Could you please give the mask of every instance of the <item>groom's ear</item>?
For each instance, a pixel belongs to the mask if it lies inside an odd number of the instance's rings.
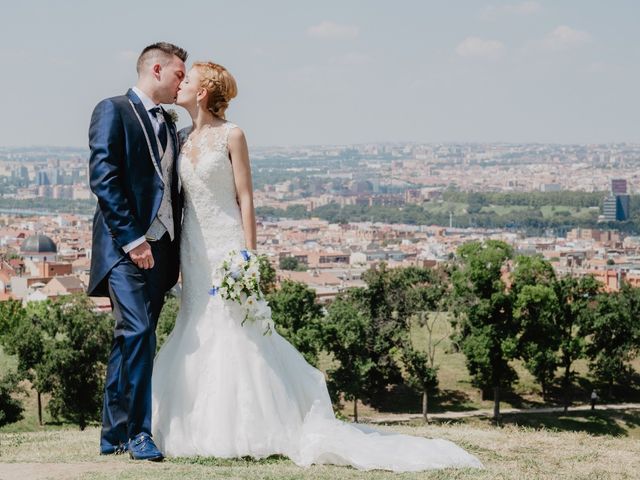
[[[152,67],[152,71],[154,76],[159,79],[161,70],[162,70],[162,65],[158,63],[155,63]]]

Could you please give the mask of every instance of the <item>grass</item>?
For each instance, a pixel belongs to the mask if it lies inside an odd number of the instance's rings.
[[[528,206],[520,206],[516,205],[512,206],[492,205],[490,206],[485,206],[480,209],[481,213],[494,213],[498,215],[502,215],[513,212],[525,212],[533,209]]]
[[[578,479],[635,479],[640,465],[640,442],[608,435],[596,437],[584,432],[559,432],[509,425],[499,428],[479,424],[475,425],[442,425],[381,427],[385,429],[407,434],[450,439],[479,457],[485,466],[485,470],[449,470],[415,473],[396,474],[378,471],[364,473],[351,468],[331,466],[298,467],[286,458],[274,457],[263,460],[203,458],[199,457],[170,459],[161,464],[137,463],[122,457],[101,457],[96,454],[99,432],[97,428],[88,429],[83,432],[68,430],[49,432],[18,433],[0,433],[0,478],[4,478],[3,473],[29,472],[29,478],[74,478],[86,480],[99,480],[115,478],[126,480],[211,479],[231,478],[242,479],[348,479],[365,478],[373,480],[382,479],[549,479],[565,478]]]
[[[596,436],[606,435],[631,438],[636,441],[640,441],[640,410],[596,410],[595,411],[571,412],[559,414],[519,414],[503,415],[502,425],[514,425],[533,428],[537,430],[544,429],[555,431],[561,431],[584,432]]]
[[[455,215],[461,215],[465,214],[468,204],[459,202],[430,202],[423,205],[426,210],[434,214],[449,214],[450,211]]]
[[[548,205],[539,207],[535,207],[522,205],[486,205],[481,208],[481,213],[486,214],[505,215],[517,212],[524,213],[531,211],[540,211],[544,219],[553,219],[554,217],[573,218],[579,218],[585,220],[593,219],[594,213],[587,208],[580,208],[569,206],[554,206]],[[466,215],[469,204],[461,202],[431,202],[423,205],[425,209],[432,214],[447,214],[451,211],[454,215]]]

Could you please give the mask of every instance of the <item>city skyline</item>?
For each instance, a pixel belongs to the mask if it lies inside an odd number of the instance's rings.
[[[4,113],[0,126],[0,146],[85,146],[91,109],[102,98],[119,94],[135,83],[135,58],[144,45],[160,40],[175,42],[190,51],[189,62],[210,58],[228,67],[238,80],[240,96],[230,104],[228,118],[244,127],[251,146],[288,145],[353,144],[373,142],[439,142],[588,143],[640,142],[640,99],[636,86],[640,77],[640,33],[636,30],[637,5],[630,1],[617,1],[615,9],[594,1],[570,1],[559,4],[550,1],[424,2],[406,2],[397,7],[380,2],[325,2],[320,6],[284,1],[261,3],[188,2],[178,8],[167,2],[112,3],[100,6],[77,1],[49,2],[30,0],[5,6],[0,57],[7,73],[0,78],[0,88],[5,92]],[[187,126],[186,112],[178,108],[181,126]]]

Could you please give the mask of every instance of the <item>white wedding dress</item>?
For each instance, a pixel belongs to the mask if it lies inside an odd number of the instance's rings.
[[[153,376],[153,436],[160,449],[168,456],[265,457],[275,454],[285,455],[298,465],[325,464],[350,465],[359,469],[384,469],[396,471],[412,471],[451,467],[481,467],[479,460],[449,441],[378,432],[360,425],[345,423],[335,419],[323,374],[306,362],[301,354],[279,334],[263,335],[265,325],[248,322],[241,326],[243,316],[238,307],[208,293],[215,268],[230,250],[246,248],[227,145],[228,133],[235,125],[226,123],[202,133],[197,143],[187,139],[180,156],[179,172],[185,195],[184,219],[181,244],[182,294],[180,311],[173,331],[156,358]],[[187,133],[181,132],[183,142]]]

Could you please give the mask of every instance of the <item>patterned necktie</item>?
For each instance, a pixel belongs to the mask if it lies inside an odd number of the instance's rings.
[[[167,127],[161,107],[155,107],[150,109],[149,108],[149,112],[153,114],[158,119],[159,125],[158,137],[160,141],[163,151],[166,149],[167,143]]]

